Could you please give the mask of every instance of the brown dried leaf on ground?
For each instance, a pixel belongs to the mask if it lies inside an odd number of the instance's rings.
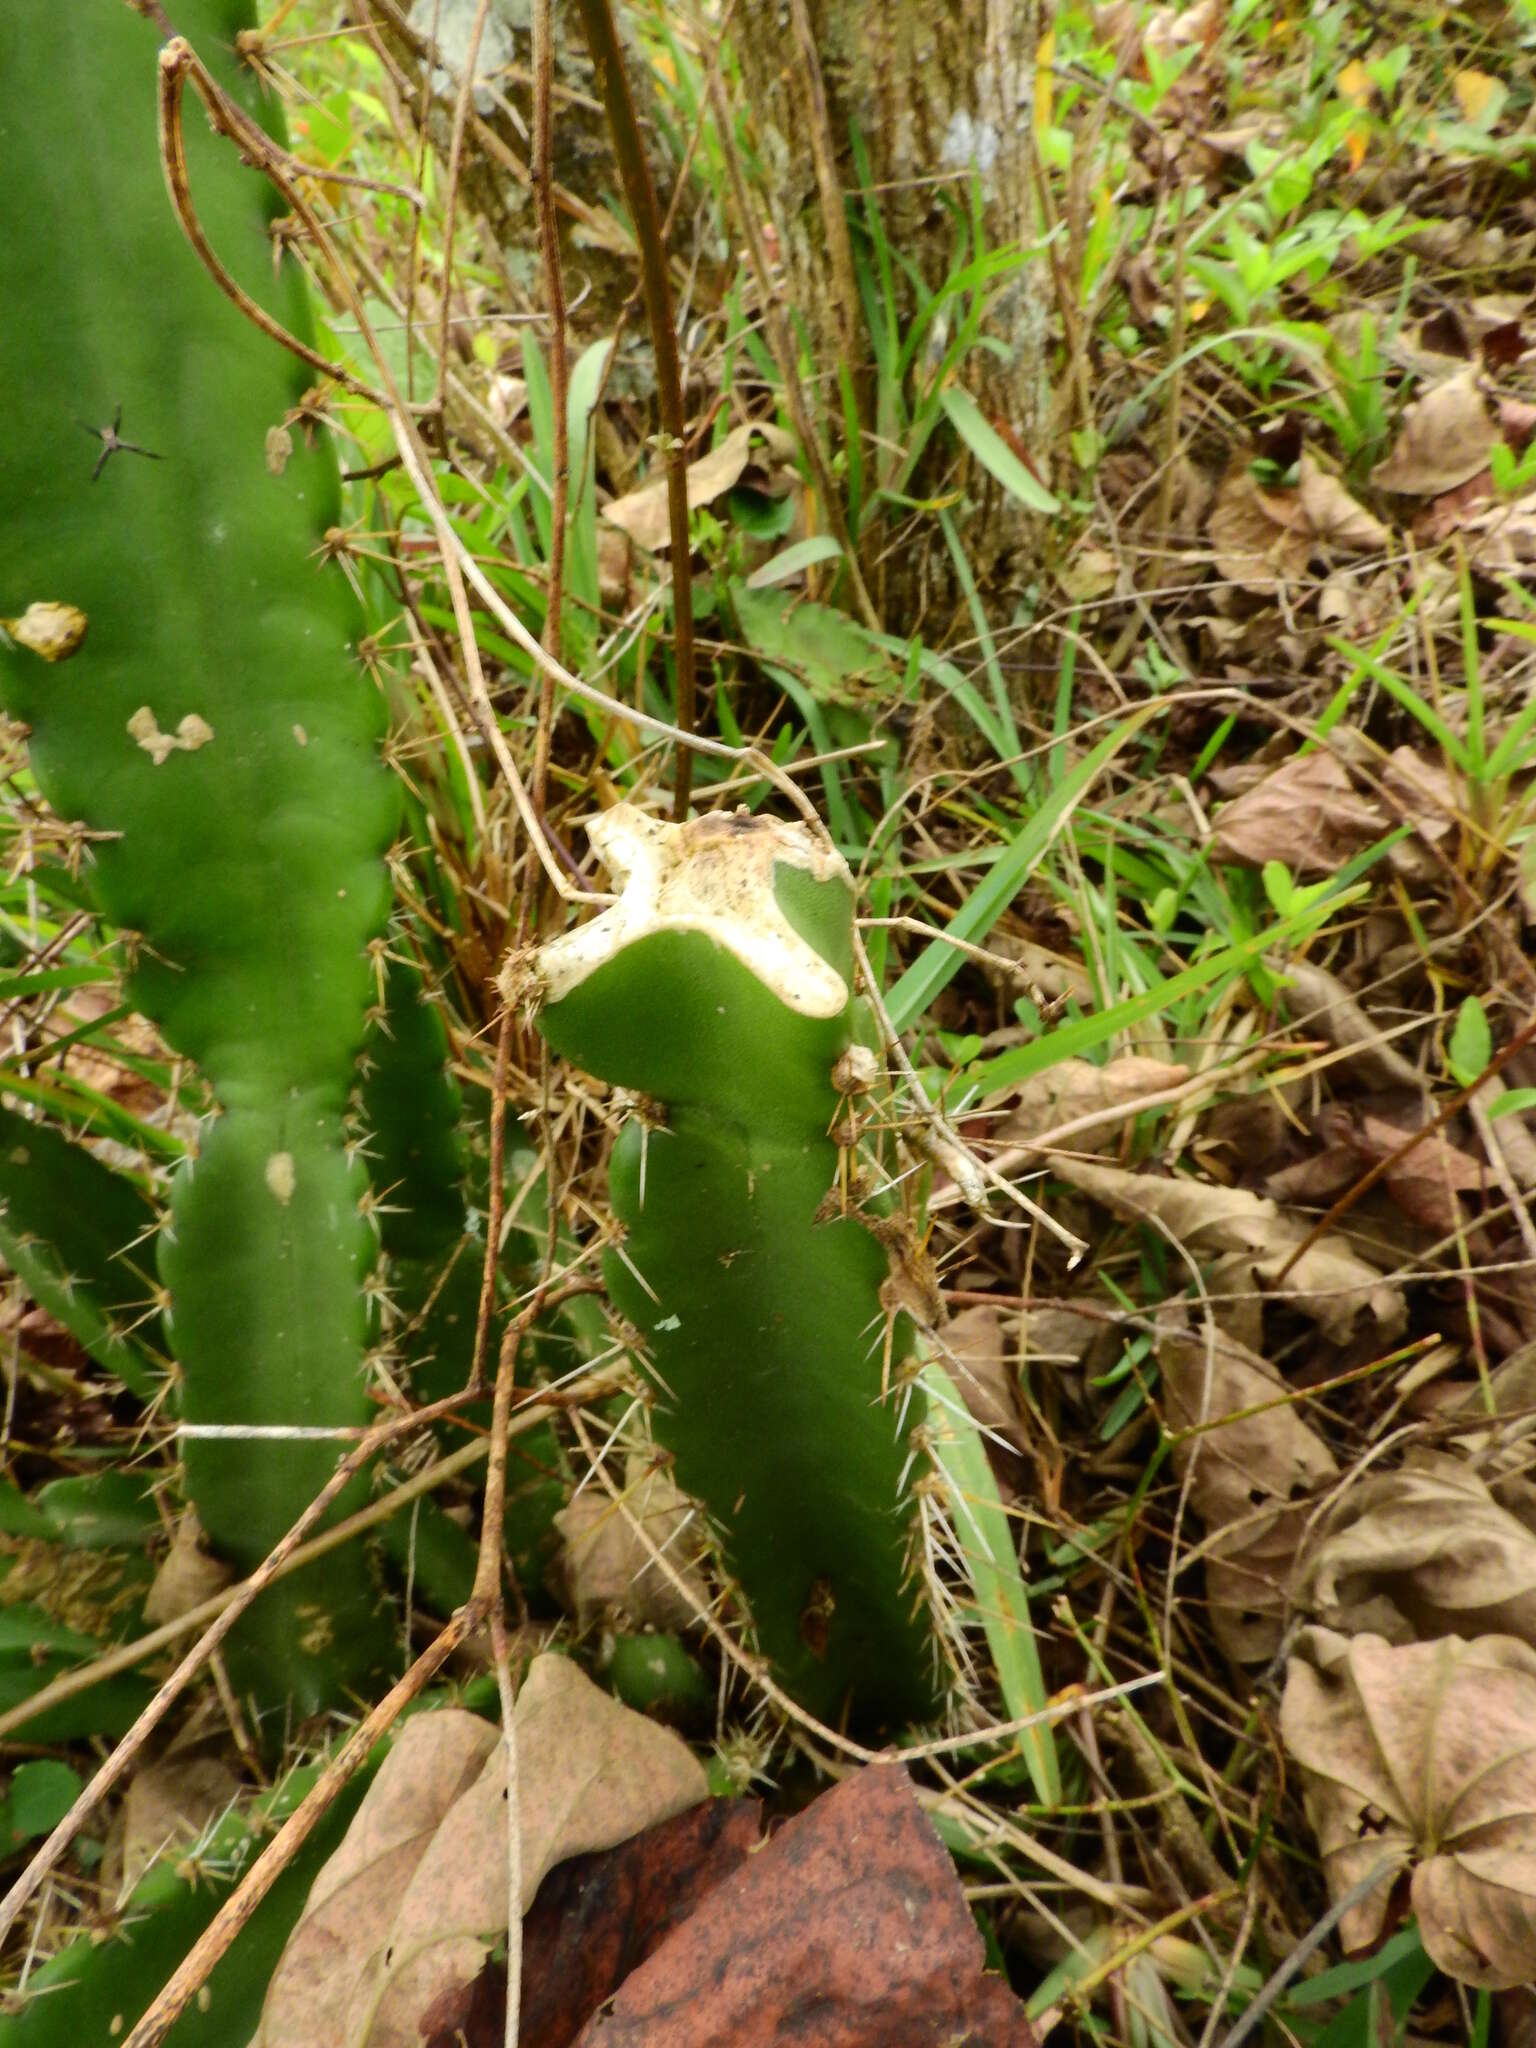
[[[632,1454],[625,1463],[624,1499],[628,1514],[594,1482],[553,1517],[561,1540],[560,1573],[570,1605],[583,1626],[606,1613],[618,1613],[639,1626],[671,1631],[689,1628],[710,1605],[710,1591],[699,1569],[705,1535],[696,1508],[675,1484],[667,1470],[649,1464],[642,1454]],[[652,1549],[661,1550],[690,1591],[683,1593],[655,1565]]]
[[[242,1780],[228,1763],[216,1756],[170,1755],[135,1772],[124,1797],[121,1878],[122,1892],[130,1892],[151,1864],[163,1855],[184,1853],[231,1805],[242,1788]]]
[[[1317,550],[1332,554],[1355,555],[1385,553],[1392,548],[1393,537],[1389,529],[1358,503],[1338,477],[1321,467],[1310,455],[1302,455],[1299,466],[1298,500],[1308,530]]]
[[[1293,1602],[1298,1613],[1347,1635],[1371,1633],[1396,1644],[1451,1635],[1513,1635],[1536,1649],[1536,1535],[1495,1501],[1486,1484],[1460,1457],[1426,1451],[1402,1470],[1370,1474],[1345,1490],[1312,1530],[1297,1569]]]
[[[1224,579],[1256,595],[1273,595],[1283,585],[1295,581],[1306,569],[1313,545],[1299,508],[1279,494],[1264,491],[1244,464],[1231,469],[1221,484],[1206,525],[1217,569]]]
[[[442,1821],[475,1780],[500,1736],[495,1725],[460,1710],[447,1709],[408,1721],[379,1770],[341,1844],[317,1878],[268,1988],[256,2048],[350,2048],[346,2018],[355,1992],[384,1951],[398,1902]]]
[[[750,422],[734,428],[717,447],[686,466],[688,510],[710,504],[743,481],[774,496],[782,496],[793,480],[794,438],[785,430],[770,423]],[[670,534],[666,476],[662,474],[603,508],[602,518],[626,532],[635,544],[653,553],[668,548]]]
[[[1397,440],[1388,457],[1372,471],[1372,482],[1380,489],[1404,495],[1434,497],[1463,485],[1487,465],[1489,454],[1499,435],[1479,389],[1477,368],[1471,366],[1432,388],[1406,409]]]
[[[1530,1529],[1536,1532],[1536,1483],[1530,1476],[1536,1464],[1532,1454],[1536,1430],[1536,1341],[1516,1349],[1483,1381],[1465,1387],[1447,1414],[1456,1431],[1452,1443],[1486,1480],[1494,1499]]]
[[[1260,486],[1246,466],[1231,468],[1220,486],[1207,526],[1218,568],[1224,577],[1255,594],[1270,595],[1280,584],[1298,579],[1315,553],[1354,555],[1388,552],[1393,542],[1390,531],[1354,499],[1342,481],[1305,454],[1299,461],[1297,485],[1281,488]]]
[[[1052,1172],[1128,1221],[1150,1224],[1198,1258],[1221,1255],[1207,1277],[1213,1294],[1248,1291],[1277,1294],[1312,1318],[1333,1342],[1348,1342],[1359,1313],[1368,1312],[1386,1337],[1401,1328],[1407,1314],[1402,1293],[1341,1236],[1324,1235],[1297,1256],[1310,1227],[1283,1214],[1273,1200],[1246,1191],[1191,1179],[1143,1173],[1052,1155]]]
[[[507,1755],[496,1725],[447,1709],[409,1722],[383,1766],[340,1848],[322,1873],[269,1988],[258,2048],[420,2048],[420,2016],[453,1987],[471,1983],[481,1972],[487,1946],[506,1931]],[[707,1797],[705,1773],[678,1737],[610,1699],[566,1657],[548,1653],[533,1659],[516,1703],[519,1821],[524,1910],[549,1869],[566,1857],[607,1847]]]
[[[1190,1504],[1212,1538],[1206,1549],[1206,1585],[1213,1632],[1224,1653],[1238,1664],[1265,1663],[1275,1655],[1283,1638],[1297,1552],[1312,1495],[1337,1476],[1338,1466],[1321,1438],[1290,1400],[1284,1381],[1264,1359],[1216,1332],[1209,1344],[1201,1334],[1169,1331],[1159,1334],[1156,1351],[1163,1380],[1165,1421],[1171,1432],[1184,1433],[1174,1445],[1173,1462],[1181,1481],[1188,1474]]]
[[[1081,1365],[1090,1351],[1112,1333],[1114,1326],[1098,1318],[1086,1316],[1063,1304],[1030,1309],[1019,1317],[1021,1371],[1069,1369]]]
[[[1034,2048],[1035,2035],[1007,1983],[983,1972],[984,1948],[950,1860],[922,1812],[904,1768],[883,1764],[858,1771],[787,1824],[725,1881],[619,1990],[611,2014],[594,2019],[580,2036],[581,2048],[763,2048],[792,2039],[801,2048]]]
[[[708,1800],[610,1850],[568,1860],[549,1873],[525,1919],[523,1931],[519,2048],[567,2048],[588,2020],[638,1966],[695,1910],[708,1893],[757,1849],[761,1836],[761,1809],[758,1801]],[[503,2048],[507,1975],[504,1963],[489,1962],[474,1983],[450,1991],[423,2016],[424,2048]]]
[[[942,1342],[951,1374],[971,1416],[985,1433],[987,1453],[1006,1499],[1018,1499],[1025,1473],[1020,1455],[1024,1442],[1015,1365],[1009,1336],[1018,1319],[1014,1313],[986,1304],[973,1304],[958,1311],[942,1329]]]
[[[1345,769],[1329,752],[1294,756],[1218,811],[1214,819],[1215,856],[1222,861],[1258,867],[1271,860],[1281,860],[1296,876],[1332,876],[1351,856],[1385,835],[1390,823],[1381,807],[1356,792]]]
[[[1458,493],[1437,501],[1415,524],[1415,536],[1436,543],[1455,531],[1467,539],[1469,557],[1484,574],[1507,574],[1528,579],[1536,565],[1536,492],[1511,500],[1495,499],[1490,475],[1487,489],[1474,496],[1474,484],[1468,484],[1466,500]]]
[[[1403,1146],[1428,1122],[1428,1113],[1420,1104],[1367,1107],[1336,1106],[1320,1119],[1320,1132],[1326,1141],[1349,1148],[1363,1173],[1391,1159],[1382,1177],[1390,1196],[1405,1216],[1438,1237],[1462,1227],[1466,1220],[1458,1196],[1481,1192],[1488,1183],[1487,1164],[1454,1144],[1443,1129],[1433,1131],[1400,1157]]]
[[[1371,1634],[1352,1638],[1315,1626],[1303,1631],[1290,1660],[1281,1713],[1281,1736],[1302,1768],[1305,1803],[1335,1900],[1384,1865],[1390,1873],[1411,1868],[1411,1901],[1429,1957],[1447,1974],[1481,1988],[1505,1988],[1528,1983],[1536,1947],[1536,1651],[1502,1635],[1395,1646]],[[1339,1931],[1347,1949],[1363,1949],[1384,1933],[1392,1885],[1388,1876],[1343,1916]]]
[[[1085,1118],[1127,1108],[1145,1097],[1162,1095],[1191,1078],[1187,1066],[1133,1053],[1102,1065],[1070,1057],[980,1107],[984,1112],[1002,1116],[988,1134],[994,1142],[1010,1147],[1029,1145]],[[1070,1136],[1071,1149],[1095,1151],[1117,1142],[1126,1125],[1119,1117],[1110,1119]]]
[[[1364,1079],[1383,1086],[1418,1087],[1420,1073],[1393,1043],[1383,1038],[1382,1029],[1334,974],[1314,963],[1298,959],[1284,963],[1286,1010],[1301,1030],[1320,1032],[1337,1048],[1350,1050],[1350,1067]]]

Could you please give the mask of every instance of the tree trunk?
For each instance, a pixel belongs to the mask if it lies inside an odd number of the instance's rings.
[[[870,335],[854,283],[845,206],[860,207],[852,137],[856,124],[868,152],[869,174],[891,246],[934,290],[954,260],[955,227],[943,193],[969,208],[968,170],[979,176],[986,246],[993,251],[1036,239],[1033,114],[1040,0],[738,0],[730,31],[741,65],[792,306],[804,325],[822,386],[821,417],[840,419],[832,371],[843,360],[852,372],[865,434],[881,425],[867,401],[873,381]],[[996,293],[984,331],[993,346],[973,352],[961,375],[989,417],[1043,469],[1045,296],[1041,258],[1017,270]],[[1011,499],[1001,499],[971,542],[993,579],[1012,581],[1031,554],[1032,517]],[[972,472],[971,489],[980,496],[988,479]],[[910,290],[900,310],[903,328],[912,311]]]

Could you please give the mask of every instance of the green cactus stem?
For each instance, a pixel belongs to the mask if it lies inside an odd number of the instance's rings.
[[[13,621],[0,652],[0,700],[28,726],[36,782],[55,811],[91,829],[93,900],[125,937],[127,995],[201,1069],[220,1107],[174,1187],[159,1256],[187,1420],[203,1425],[356,1425],[370,1416],[362,1367],[370,1330],[362,1282],[377,1255],[362,1166],[350,1156],[343,1124],[372,987],[368,945],[384,927],[398,796],[379,756],[383,706],[354,656],[364,620],[344,575],[314,558],[340,513],[336,457],[326,436],[290,431],[309,373],[239,316],[185,243],[167,200],[155,139],[157,28],[122,0],[9,0],[0,10],[8,221],[0,246],[0,385],[11,397],[0,449],[0,614]],[[309,1710],[361,1680],[388,1647],[365,1556],[353,1548],[275,1588],[252,1610],[231,1669],[266,1701]],[[187,1483],[209,1538],[242,1569],[257,1563],[334,1470],[335,1443],[201,1438],[187,1443]],[[291,257],[274,266],[272,194],[198,116],[185,132],[192,189],[207,237],[240,285],[293,334],[308,333],[304,280]],[[174,18],[228,93],[261,119],[257,88],[233,53],[256,14],[248,0],[175,0]],[[365,1479],[334,1510],[360,1505]]]
[[[889,1726],[933,1715],[944,1692],[937,1640],[916,1561],[915,1424],[921,1420],[912,1323],[900,1309],[887,1228],[861,1202],[850,1124],[857,1095],[877,1071],[852,994],[852,883],[845,865],[802,828],[738,813],[668,827],[624,805],[589,824],[589,837],[623,892],[601,916],[544,946],[532,964],[540,1027],[555,1051],[642,1098],[613,1148],[610,1193],[624,1235],[604,1259],[611,1301],[639,1334],[657,1389],[652,1432],[674,1458],[676,1481],[711,1514],[761,1650],[786,1690],[822,1718]]]
[[[290,1771],[278,1789],[222,1817],[192,1852],[166,1854],[150,1866],[127,1900],[116,1928],[105,1940],[93,1932],[72,1941],[32,1973],[18,2010],[0,2016],[0,2048],[105,2048],[135,2023],[203,1932],[273,1831],[296,1809],[322,1772],[320,1763]],[[210,1977],[207,1987],[167,2036],[171,2048],[236,2048],[254,2037],[269,1979],[320,1871],[339,1845],[378,1765],[372,1759],[351,1782],[259,1906]]]

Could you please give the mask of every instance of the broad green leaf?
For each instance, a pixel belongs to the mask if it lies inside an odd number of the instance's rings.
[[[1028,509],[1049,515],[1060,510],[1059,500],[1042,485],[985,418],[970,395],[958,386],[949,386],[940,396],[940,405],[957,434],[984,468]]]
[[[828,535],[813,535],[782,550],[746,578],[746,588],[755,592],[788,582],[807,568],[828,560],[841,557],[842,551],[838,542]]]
[[[1458,1010],[1448,1049],[1448,1064],[1453,1077],[1463,1086],[1471,1086],[1486,1069],[1492,1056],[1492,1036],[1485,1009],[1476,995],[1467,997]]]

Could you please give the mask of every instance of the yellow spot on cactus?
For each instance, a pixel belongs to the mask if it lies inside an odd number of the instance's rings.
[[[270,1191],[281,1205],[286,1206],[291,1200],[296,1188],[296,1172],[294,1159],[291,1153],[284,1151],[270,1155],[264,1169],[264,1179]]]
[[[310,1657],[322,1657],[331,1649],[334,1639],[333,1619],[330,1614],[317,1607],[300,1609],[305,1619],[299,1637],[300,1648]]]
[[[75,606],[58,602],[35,602],[18,618],[0,620],[0,624],[14,643],[51,663],[67,659],[78,650],[88,631],[88,617]]]
[[[265,461],[270,474],[276,476],[281,475],[293,450],[294,443],[291,434],[286,427],[278,425],[268,429],[265,439]]]
[[[161,766],[175,751],[194,752],[213,740],[213,728],[198,714],[190,713],[183,717],[172,734],[162,732],[151,706],[140,706],[127,722],[127,730],[140,748],[149,753],[155,766]]]
[[[299,723],[295,723],[292,728],[293,735],[300,748],[308,746],[308,735],[304,726]]]

